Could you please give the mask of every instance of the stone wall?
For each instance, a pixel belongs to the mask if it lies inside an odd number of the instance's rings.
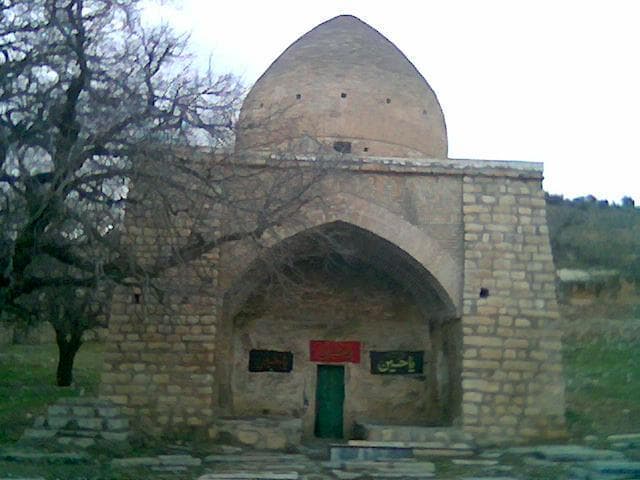
[[[131,416],[134,425],[148,433],[159,433],[168,429],[199,428],[210,425],[213,413],[214,346],[219,299],[217,291],[217,273],[218,249],[213,249],[195,261],[181,263],[167,270],[151,285],[118,288],[113,297],[100,393],[102,397],[124,407],[123,411]],[[153,184],[138,183],[132,191],[125,218],[125,236],[130,245],[130,253],[144,265],[150,266],[182,244],[191,231],[190,219],[180,213],[180,197],[176,196],[172,205],[175,215],[162,204],[162,199],[156,195]],[[216,232],[218,220],[211,205],[199,205],[203,213],[198,218]]]
[[[360,363],[345,363],[345,392],[344,415],[345,433],[349,437],[353,423],[366,421],[393,424],[440,425],[447,423],[445,404],[451,400],[443,395],[440,384],[447,369],[442,351],[442,336],[430,334],[439,328],[418,309],[414,299],[388,276],[370,267],[359,267],[342,272],[338,269],[330,273],[321,269],[305,271],[305,295],[300,297],[281,292],[249,302],[234,319],[232,365],[233,414],[241,417],[277,415],[303,419],[304,434],[308,438],[313,436],[316,406],[316,386],[317,364],[309,360],[309,340],[360,341],[362,346]],[[424,351],[424,373],[405,375],[372,375],[369,355],[370,351]],[[248,371],[249,353],[252,348],[293,352],[293,371],[286,373]]]
[[[564,432],[564,384],[562,376],[561,343],[561,328],[555,289],[556,275],[548,237],[545,201],[539,178],[521,179],[505,177],[478,176],[464,176],[463,187],[465,242],[465,274],[463,324],[463,422],[465,430],[491,441],[502,443],[518,439],[562,436]]]
[[[474,161],[369,159],[350,162],[346,158],[340,168],[345,172],[325,181],[321,200],[306,204],[297,217],[266,234],[263,247],[269,247],[307,229],[341,221],[384,240],[432,276],[429,281],[448,306],[449,319],[463,318],[438,334],[443,338],[463,337],[461,343],[452,340],[443,353],[456,374],[462,371],[462,386],[451,380],[446,388],[462,399],[462,410],[453,406],[449,412],[465,430],[490,443],[562,435],[564,403],[559,317],[555,296],[555,272],[549,246],[540,165]],[[152,432],[185,427],[211,427],[213,420],[230,412],[221,408],[220,379],[228,378],[221,368],[233,358],[228,349],[236,310],[228,309],[228,289],[247,280],[242,274],[258,255],[245,244],[241,256],[229,244],[224,250],[214,250],[196,260],[172,267],[160,280],[164,294],[159,297],[152,289],[121,288],[114,297],[101,394],[124,407],[134,420]],[[192,231],[188,222],[181,226],[178,212],[171,227],[160,217],[152,191],[144,192],[144,185],[138,185],[132,195],[145,201],[128,205],[126,224],[131,251],[150,264],[182,242]],[[215,233],[220,227],[220,214],[215,205],[201,205],[204,223]],[[407,284],[422,283],[408,276]]]

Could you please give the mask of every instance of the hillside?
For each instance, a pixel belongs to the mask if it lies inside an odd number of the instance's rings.
[[[547,214],[552,248],[557,268],[618,270],[623,280],[640,284],[640,208],[634,208],[631,201],[627,206],[609,205],[605,202],[599,202],[593,197],[585,197],[573,200],[568,200],[558,196],[548,195],[547,200]]]
[[[609,205],[592,197],[570,200],[555,196],[547,196],[547,213],[551,244],[559,277],[559,298],[562,315],[565,320],[565,338],[593,339],[598,338],[640,341],[640,210],[628,200],[626,206]]]

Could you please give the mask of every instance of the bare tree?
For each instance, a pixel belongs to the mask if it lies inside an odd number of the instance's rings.
[[[175,35],[167,26],[144,26],[137,0],[3,0],[0,7],[0,315],[16,318],[38,317],[54,324],[60,354],[57,384],[70,385],[74,356],[81,344],[81,334],[103,311],[96,304],[107,305],[107,293],[114,284],[139,285],[150,282],[171,267],[193,260],[229,241],[261,237],[266,230],[287,218],[314,195],[312,190],[325,169],[278,168],[267,174],[264,169],[238,168],[224,152],[213,156],[210,150],[228,147],[243,90],[231,75],[201,74],[189,67],[187,38]],[[153,205],[164,207],[157,215],[177,229],[188,227],[188,232],[149,261],[137,258],[122,239],[124,204],[145,201],[144,195],[153,196]],[[201,221],[212,216],[201,211],[210,204],[229,218],[236,218],[232,228],[214,229]],[[131,196],[132,186],[142,186]]]

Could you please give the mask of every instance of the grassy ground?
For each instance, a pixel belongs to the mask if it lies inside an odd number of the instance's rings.
[[[565,342],[564,353],[564,362],[567,390],[567,420],[570,433],[575,438],[581,438],[586,434],[605,435],[616,433],[640,432],[640,343],[622,340],[593,340],[588,342]]]
[[[57,362],[57,349],[55,345],[38,345],[34,346],[16,345],[0,348],[0,445],[17,440],[25,428],[32,425],[35,416],[45,413],[46,406],[65,396],[92,395],[97,394],[102,363],[103,344],[87,343],[81,347],[76,357],[74,373],[75,386],[65,388],[55,387],[55,374]]]
[[[565,343],[564,354],[567,389],[567,419],[570,436],[578,440],[589,434],[595,434],[601,438],[612,433],[640,432],[640,343],[629,341],[594,340],[582,341],[572,340]],[[103,348],[100,344],[87,344],[82,347],[78,355],[75,372],[76,386],[69,388],[54,387],[55,370],[57,354],[55,346],[12,346],[0,351],[0,448],[8,446],[15,441],[26,427],[31,425],[35,416],[44,413],[46,406],[62,396],[93,395],[97,393]],[[0,462],[0,471],[6,470],[14,475],[43,475],[47,478],[135,479],[149,478],[145,469],[118,471],[111,470],[106,461],[109,456],[108,452],[101,452],[102,464],[68,466],[64,465],[45,466],[12,464]],[[535,467],[513,463],[514,469],[529,478],[564,478],[560,471],[549,471]],[[445,461],[437,466],[444,478],[457,478],[458,469]],[[153,474],[155,479],[165,478],[162,474]],[[170,475],[166,478],[180,479],[179,475]],[[192,472],[186,478],[194,478]]]

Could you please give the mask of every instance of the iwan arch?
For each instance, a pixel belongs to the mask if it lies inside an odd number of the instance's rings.
[[[171,314],[150,307],[144,316],[124,289],[114,300],[102,394],[121,404],[142,423],[157,431],[184,427],[205,428],[211,437],[271,448],[281,448],[316,437],[351,438],[361,425],[450,426],[474,435],[479,442],[510,442],[564,435],[564,391],[560,351],[560,326],[555,294],[555,272],[549,244],[540,164],[448,159],[444,117],[432,89],[404,55],[382,35],[353,16],[339,16],[320,25],[292,44],[269,68],[246,97],[238,125],[234,161],[246,169],[288,168],[275,162],[283,153],[311,165],[319,153],[337,158],[331,172],[318,180],[313,198],[264,236],[259,247],[253,241],[232,242],[172,272],[174,281],[194,288],[188,301],[171,305]],[[133,249],[154,252],[163,237],[149,209],[132,206],[126,214]],[[225,231],[234,220],[221,215],[222,223],[211,220],[211,228]],[[205,281],[193,271],[210,270]]]

